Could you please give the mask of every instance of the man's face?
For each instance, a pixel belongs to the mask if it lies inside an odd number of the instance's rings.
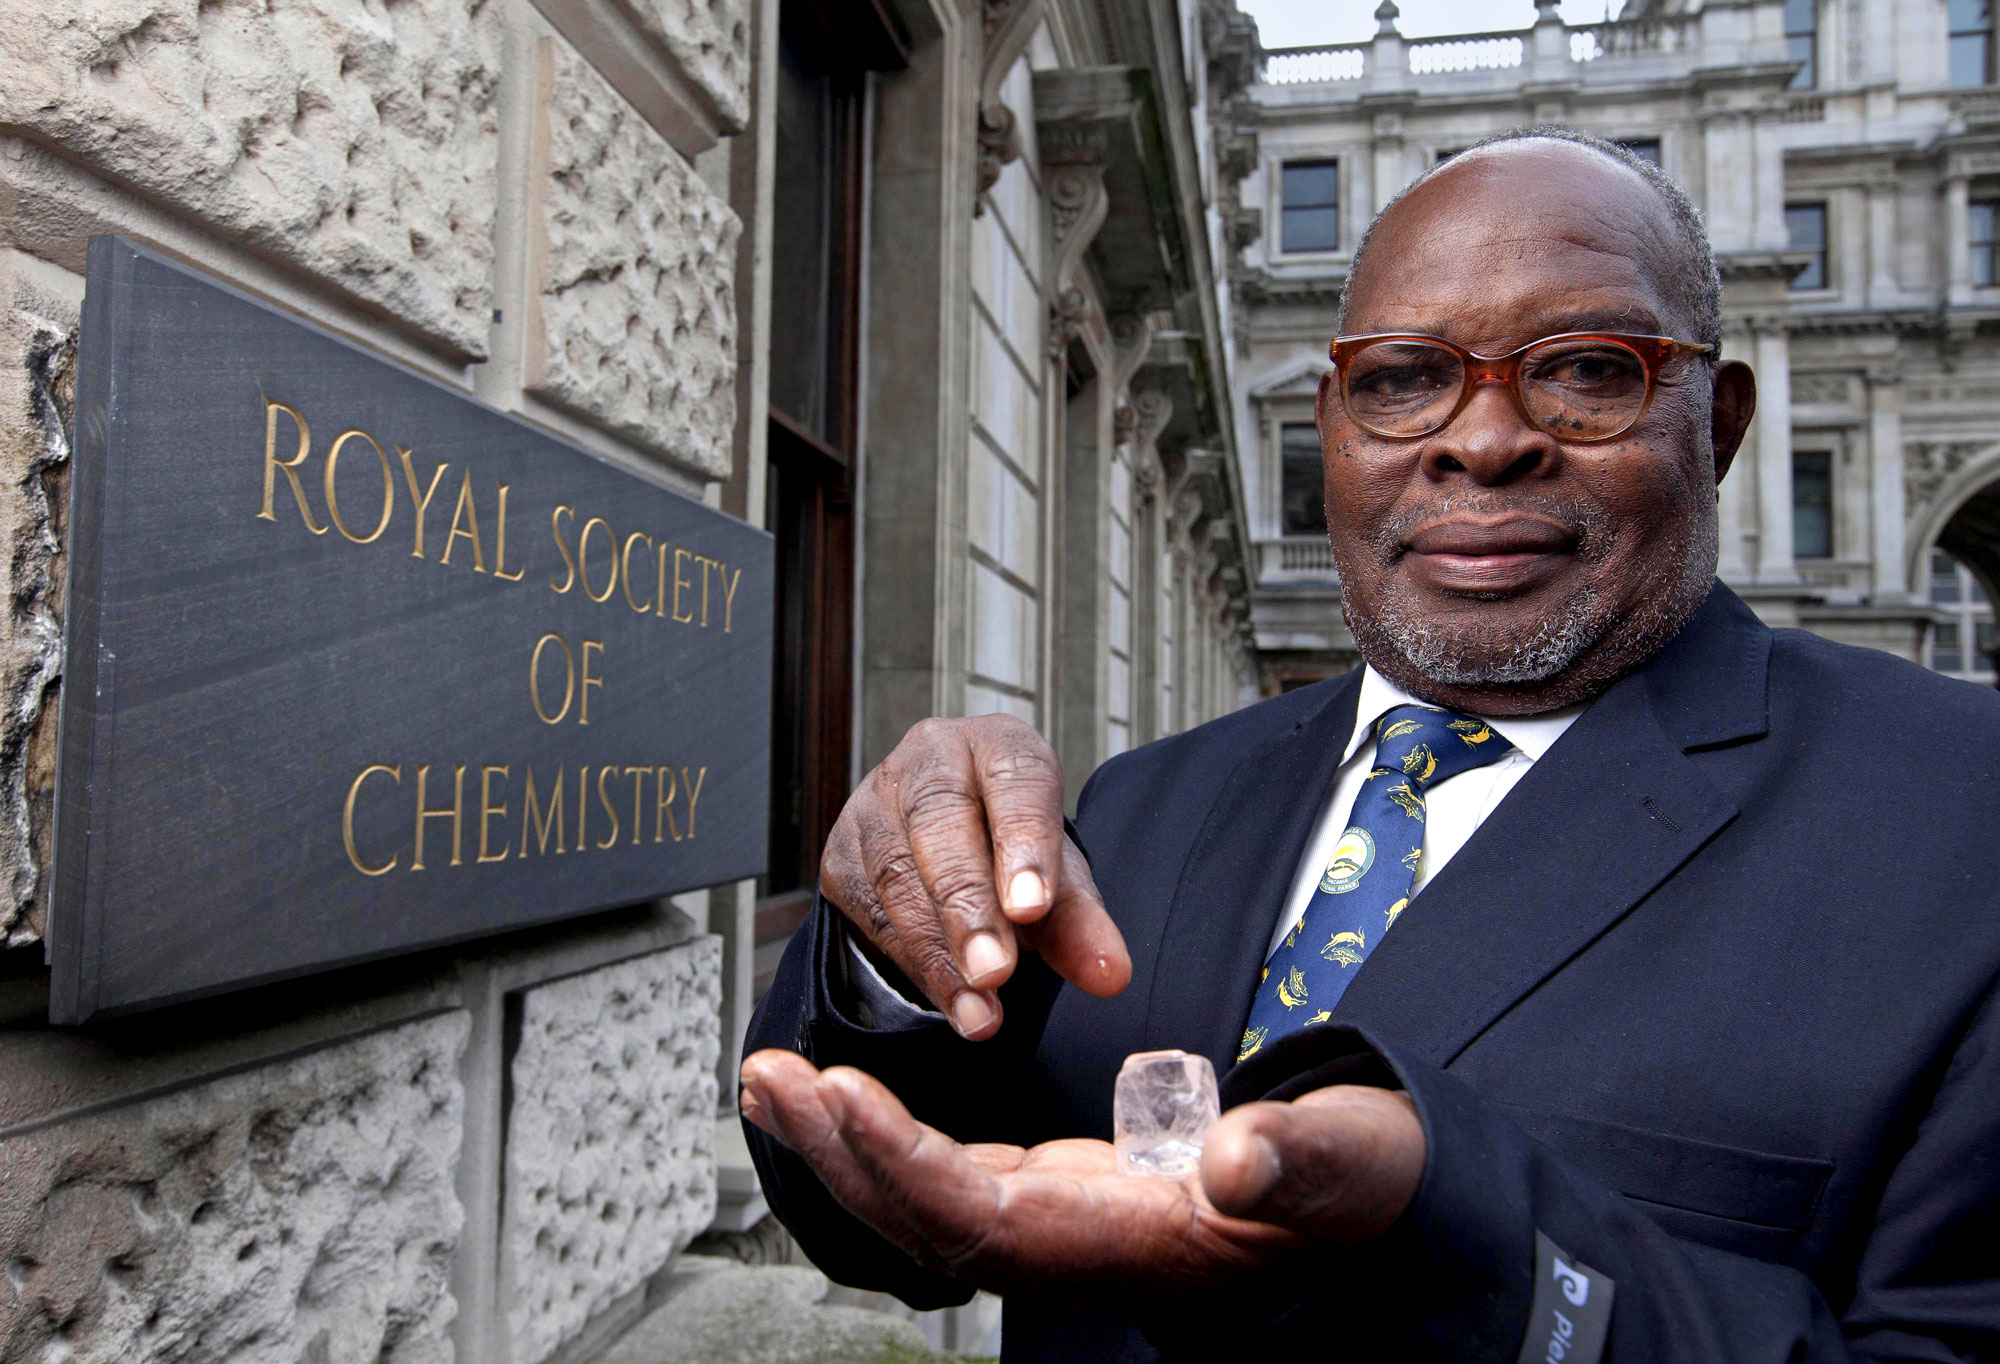
[[[1675,358],[1662,366],[1649,407],[1630,431],[1604,443],[1568,444],[1528,422],[1502,384],[1482,383],[1446,428],[1412,441],[1373,436],[1351,422],[1330,379],[1319,395],[1327,518],[1349,623],[1367,660],[1392,680],[1432,700],[1494,714],[1533,714],[1591,696],[1663,646],[1705,596],[1716,566],[1716,485],[1747,424],[1755,393],[1746,367]],[[1671,217],[1656,193],[1630,170],[1575,144],[1529,140],[1479,152],[1409,194],[1377,228],[1362,273],[1349,281],[1346,333],[1413,332],[1439,336],[1480,354],[1505,354],[1554,333],[1594,330],[1692,338],[1693,320],[1667,285],[1676,258]]]

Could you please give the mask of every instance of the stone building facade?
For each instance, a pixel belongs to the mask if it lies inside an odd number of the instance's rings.
[[[731,1116],[735,1059],[759,983],[798,916],[819,841],[851,782],[922,716],[1007,710],[1048,732],[1077,783],[1103,756],[1216,715],[1252,695],[1248,535],[1231,403],[1232,343],[1220,202],[1250,165],[1225,153],[1227,111],[1254,74],[1250,30],[1229,7],[1186,0],[119,0],[0,0],[0,514],[7,613],[0,630],[0,1360],[385,1360],[539,1364],[595,1358],[650,1307],[693,1236],[750,1229],[763,1210]],[[412,369],[773,532],[779,558],[771,872],[767,877],[91,1025],[50,1028],[43,947],[65,577],[67,481],[86,242],[108,231],[145,243]],[[929,1323],[947,1345],[980,1323]]]
[[[1533,123],[1558,123],[1624,142],[1675,175],[1705,212],[1725,280],[1725,353],[1751,362],[1760,380],[1759,416],[1722,489],[1721,576],[1770,621],[1888,650],[1990,685],[1994,679],[1993,599],[2000,578],[2000,282],[1994,259],[2000,173],[2000,77],[1987,7],[1936,0],[1628,0],[1614,22],[1567,28],[1549,2],[1530,29],[1406,42],[1394,2],[1378,8],[1379,32],[1369,43],[1260,52],[1260,78],[1234,105],[1235,129],[1255,167],[1227,212],[1246,248],[1233,269],[1243,356],[1236,375],[1243,483],[1257,562],[1254,614],[1266,688],[1348,667],[1356,655],[1338,615],[1338,581],[1316,522],[1317,456],[1307,423],[1354,243],[1374,212],[1421,171],[1485,134]]]

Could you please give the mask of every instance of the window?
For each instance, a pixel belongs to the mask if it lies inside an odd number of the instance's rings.
[[[775,537],[776,566],[768,863],[757,914],[760,976],[767,956],[809,911],[821,846],[849,791],[855,518],[852,491],[860,457],[858,407],[861,337],[862,181],[866,136],[864,91],[868,70],[895,66],[904,38],[866,4],[827,7],[801,0],[780,4],[776,83],[771,329],[765,525]]]
[[[1785,32],[1788,59],[1803,64],[1790,82],[1791,89],[1811,89],[1817,85],[1817,0],[1786,0],[1784,11]]]
[[[1459,154],[1464,148],[1455,147],[1437,150],[1434,154],[1433,166],[1442,164]]]
[[[1618,144],[1639,158],[1655,166],[1661,166],[1661,140],[1657,138],[1640,138],[1636,139],[1619,139]]]
[[[1826,451],[1794,451],[1792,458],[1793,537],[1795,558],[1828,558],[1832,556],[1832,456]]]
[[[1310,423],[1286,423],[1281,431],[1281,530],[1284,535],[1326,535],[1322,482],[1322,451],[1316,427]]]
[[[2000,226],[2000,200],[1973,201],[1968,205],[1967,226],[1968,265],[1971,284],[1985,286],[2000,284],[2000,269],[1996,269],[1996,248],[2000,248],[2000,242],[1996,242],[1996,226]]]
[[[1793,290],[1812,290],[1828,288],[1826,206],[1822,204],[1790,204],[1784,210],[1790,249],[1810,252],[1812,257],[1805,268],[1790,283]]]
[[[1338,216],[1338,162],[1330,160],[1285,163],[1282,173],[1282,252],[1334,251],[1339,245]]]
[[[1993,24],[1991,0],[1949,0],[1948,76],[1951,87],[1976,87],[1993,83]]]
[[[1994,681],[1996,640],[1994,608],[1975,577],[1949,554],[1935,549],[1931,555],[1929,602],[1945,618],[1933,623],[1925,648],[1926,665],[1936,671],[1991,685]]]

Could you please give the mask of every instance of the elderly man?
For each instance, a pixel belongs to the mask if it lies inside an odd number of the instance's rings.
[[[920,724],[854,795],[823,857],[823,897],[756,1020],[742,1099],[767,1194],[807,1251],[834,1276],[933,1307],[985,1286],[1007,1295],[1007,1360],[1142,1360],[1280,1349],[1328,1359],[1793,1361],[2000,1359],[2000,906],[1986,846],[2000,828],[2000,697],[1883,656],[1764,626],[1716,579],[1717,491],[1752,417],[1752,374],[1720,353],[1719,278],[1696,212],[1668,179],[1611,145],[1548,128],[1491,141],[1431,172],[1386,209],[1358,251],[1318,408],[1329,528],[1364,669],[1121,756],[1095,772],[1066,831],[1056,758],[1026,726],[994,717]],[[1114,1077],[1128,1052],[1176,1045],[1214,1060],[1226,1105],[1194,1180],[1115,1174],[1107,1138]]]

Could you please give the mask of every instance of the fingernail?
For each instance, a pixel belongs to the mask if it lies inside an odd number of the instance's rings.
[[[961,1034],[969,1037],[986,1027],[994,1017],[993,1008],[978,991],[961,991],[952,1001],[951,1012],[954,1023]]]
[[[739,1097],[739,1110],[742,1116],[754,1125],[767,1132],[773,1132],[772,1120],[766,1108],[752,1091],[746,1088]]]
[[[999,940],[992,934],[981,932],[967,938],[963,951],[965,969],[969,980],[974,983],[982,982],[1005,968],[1006,954]]]
[[[1046,883],[1038,871],[1024,870],[1015,874],[1008,883],[1005,900],[1005,908],[1011,911],[1019,911],[1043,907],[1048,903],[1049,895]]]

